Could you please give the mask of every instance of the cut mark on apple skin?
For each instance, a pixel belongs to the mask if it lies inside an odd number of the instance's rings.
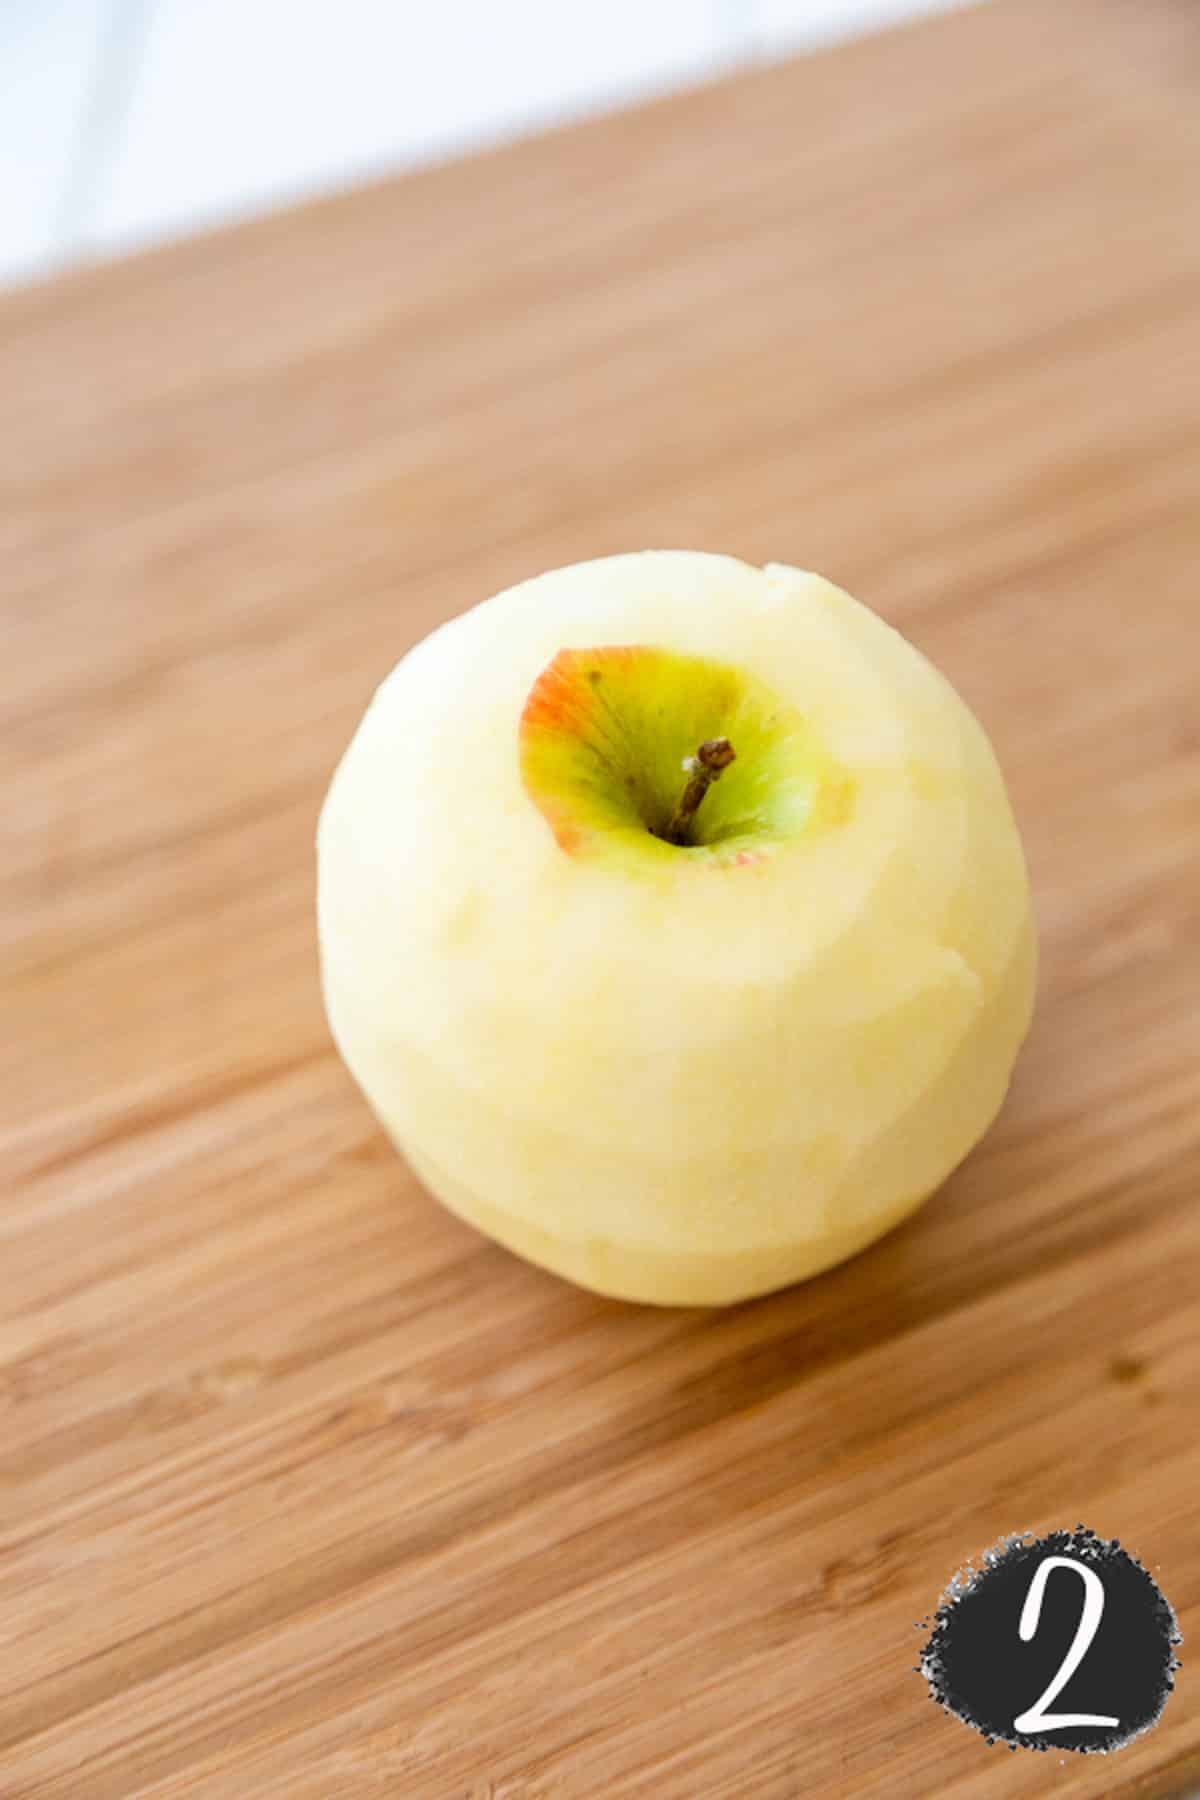
[[[744,867],[761,863],[818,823],[828,782],[840,780],[805,720],[757,678],[722,662],[647,645],[610,645],[559,651],[533,683],[519,723],[519,757],[524,788],[549,825],[561,850],[575,858],[647,867]]]

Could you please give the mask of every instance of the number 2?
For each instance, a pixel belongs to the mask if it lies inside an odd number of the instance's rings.
[[[1028,1642],[1036,1635],[1040,1621],[1043,1596],[1051,1572],[1058,1567],[1075,1571],[1083,1581],[1085,1593],[1081,1616],[1072,1642],[1055,1676],[1032,1706],[1013,1720],[1013,1730],[1023,1733],[1047,1732],[1085,1725],[1117,1726],[1119,1719],[1112,1716],[1081,1713],[1053,1713],[1042,1710],[1056,1699],[1083,1659],[1099,1627],[1105,1601],[1103,1582],[1095,1571],[1081,1562],[1066,1557],[1050,1556],[1041,1562],[1035,1572],[1023,1605],[1018,1628],[1021,1641]]]

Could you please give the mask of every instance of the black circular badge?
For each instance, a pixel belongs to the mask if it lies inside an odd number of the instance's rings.
[[[1112,1752],[1156,1724],[1174,1683],[1179,1635],[1174,1612],[1148,1572],[1117,1540],[1104,1541],[1081,1525],[1037,1540],[1017,1535],[983,1554],[981,1567],[955,1576],[943,1597],[919,1666],[939,1704],[993,1742],[1043,1751]]]

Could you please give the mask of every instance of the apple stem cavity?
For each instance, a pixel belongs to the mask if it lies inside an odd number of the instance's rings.
[[[683,765],[688,774],[688,780],[664,836],[666,841],[680,847],[691,843],[690,832],[697,811],[709,788],[736,758],[736,752],[727,737],[708,739],[701,743],[695,756],[686,758]]]

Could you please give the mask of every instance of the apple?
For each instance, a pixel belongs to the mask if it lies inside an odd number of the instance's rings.
[[[984,731],[950,685],[911,644],[866,608],[814,573],[705,554],[666,551],[614,556],[554,571],[505,591],[444,625],[408,653],[379,688],[332,780],[318,830],[318,911],[324,996],[336,1044],[379,1119],[429,1189],[456,1213],[514,1251],[587,1287],[625,1299],[672,1304],[731,1303],[807,1277],[860,1250],[915,1209],[971,1150],[999,1110],[1032,1010],[1037,955],[1025,861],[1000,772]]]

